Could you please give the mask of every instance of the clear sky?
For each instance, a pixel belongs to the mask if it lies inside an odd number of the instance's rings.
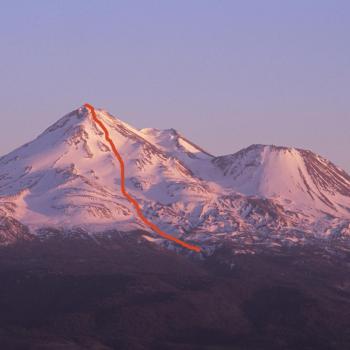
[[[350,172],[350,0],[180,0],[166,1],[50,0],[0,0],[0,100],[1,104],[0,151],[2,155],[34,137],[59,118],[85,102],[104,108],[136,127],[174,128],[214,154],[229,154],[253,143],[284,145],[312,149]]]

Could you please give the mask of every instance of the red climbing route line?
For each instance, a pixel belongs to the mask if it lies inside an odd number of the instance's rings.
[[[189,244],[183,241],[164,232],[157,226],[146,218],[143,214],[140,206],[136,199],[131,196],[126,190],[125,183],[125,167],[123,159],[111,138],[107,129],[103,123],[97,116],[94,107],[91,105],[86,103],[84,106],[91,112],[92,118],[95,123],[103,130],[106,141],[108,142],[115,156],[119,162],[120,166],[121,187],[121,191],[124,196],[134,207],[138,216],[145,224],[162,237],[174,242],[188,249],[193,251],[200,252],[201,248],[197,246]]]

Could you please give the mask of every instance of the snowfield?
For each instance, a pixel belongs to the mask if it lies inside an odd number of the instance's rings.
[[[327,160],[309,151],[275,146],[253,145],[234,154],[215,157],[182,136],[175,129],[161,130],[150,128],[139,130],[101,110],[95,111],[106,126],[125,163],[127,191],[141,203],[145,216],[155,223],[163,230],[179,238],[211,247],[227,240],[247,243],[288,244],[304,243],[317,238],[347,239],[350,235],[350,176]],[[15,241],[22,236],[26,238],[54,230],[65,232],[77,231],[96,233],[116,231],[125,232],[139,229],[149,232],[148,241],[162,241],[137,218],[132,206],[120,193],[119,164],[113,156],[98,126],[94,123],[88,110],[83,106],[59,120],[31,142],[0,158],[0,243],[4,244]]]

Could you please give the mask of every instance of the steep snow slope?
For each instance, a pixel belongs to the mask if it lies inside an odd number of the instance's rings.
[[[120,193],[119,165],[111,154],[109,147],[105,142],[101,132],[92,120],[87,110],[82,107],[59,120],[36,139],[0,159],[0,190],[1,202],[15,207],[16,218],[33,228],[44,226],[61,226],[65,227],[84,226],[91,228],[92,223],[97,230],[103,229],[116,222],[121,230],[144,226],[133,216],[133,209]],[[168,205],[184,197],[184,192],[188,201],[208,196],[208,192],[200,180],[193,176],[191,171],[178,160],[148,141],[142,133],[105,112],[99,111],[98,116],[108,128],[116,145],[125,158],[128,191],[135,192],[136,197],[142,202],[148,200]]]
[[[232,155],[214,158],[213,162],[221,171],[224,178],[220,180],[225,184],[244,194],[274,199],[290,209],[306,212],[315,215],[322,215],[326,213],[339,217],[350,217],[350,176],[327,160],[309,151],[291,148],[259,145],[253,145]]]
[[[185,240],[188,239],[205,244],[216,244],[228,239],[245,242],[258,242],[277,239],[289,242],[301,241],[316,236],[350,236],[350,176],[321,157],[307,151],[282,147],[254,145],[233,155],[214,157],[173,130],[144,129],[139,130],[101,110],[96,110],[98,117],[104,124],[125,162],[127,191],[141,203],[144,214],[162,229]],[[3,240],[20,237],[27,239],[31,233],[41,233],[50,228],[68,231],[79,228],[91,232],[102,232],[108,230],[130,231],[137,228],[148,230],[138,218],[129,202],[120,193],[119,165],[105,141],[102,132],[92,119],[90,113],[84,106],[62,118],[31,142],[0,158],[0,231],[11,227],[11,235],[3,236]]]
[[[196,159],[205,159],[205,160],[213,158],[213,156],[181,135],[174,129],[161,130],[153,128],[146,128],[140,130],[141,134],[150,142],[156,145],[166,153],[172,156],[186,159],[185,156]]]

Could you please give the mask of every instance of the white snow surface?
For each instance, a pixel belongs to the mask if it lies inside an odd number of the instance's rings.
[[[274,199],[289,209],[306,212],[311,215],[318,216],[328,213],[337,217],[349,218],[350,198],[350,176],[325,159],[309,151],[285,147],[254,145],[240,151],[233,155],[219,157],[213,161],[221,168],[225,184],[246,195],[254,195]]]
[[[305,236],[350,235],[350,176],[323,158],[309,151],[283,147],[254,145],[229,156],[214,157],[172,129],[162,130],[150,128],[139,130],[101,110],[96,110],[97,116],[105,124],[115,145],[124,159],[127,191],[138,200],[146,216],[166,231],[184,239],[201,242],[217,242],[223,239],[231,239],[258,240],[267,235],[284,237],[290,241],[301,240]],[[120,168],[101,129],[93,121],[89,111],[83,106],[59,120],[31,142],[0,158],[0,210],[28,226],[33,233],[44,227],[55,227],[65,229],[82,228],[91,232],[101,232],[108,230],[128,231],[139,228],[150,231],[138,218],[133,207],[120,192]]]

